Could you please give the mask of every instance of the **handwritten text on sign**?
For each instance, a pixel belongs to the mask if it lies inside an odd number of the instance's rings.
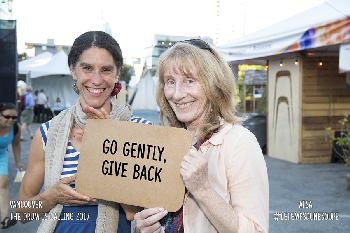
[[[162,154],[164,151],[164,147],[142,144],[135,143],[125,142],[123,146],[122,153],[123,156],[140,159],[151,159],[154,161],[162,161]],[[144,164],[142,167],[138,164],[134,164],[133,171],[133,179],[142,179],[157,182],[161,182],[160,174],[163,169],[155,166],[146,167]],[[126,175],[128,163],[114,161],[104,160],[102,166],[102,173],[105,175],[114,175],[124,177],[128,177]],[[111,140],[107,139],[103,142],[103,153],[115,155],[118,149],[118,142],[114,140],[110,141]],[[166,159],[163,159],[164,163],[166,163]]]
[[[189,150],[191,146],[191,138],[189,132],[183,129],[160,126],[152,126],[127,122],[122,122],[114,120],[89,120],[85,129],[80,155],[76,185],[78,192],[100,199],[144,207],[163,207],[170,211],[175,211],[181,207],[185,189],[179,172],[180,168],[180,164],[184,156]]]

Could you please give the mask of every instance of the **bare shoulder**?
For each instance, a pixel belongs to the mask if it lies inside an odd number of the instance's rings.
[[[32,159],[37,160],[44,160],[44,153],[43,146],[42,137],[39,127],[36,131],[31,144],[29,154],[28,162],[30,163]]]

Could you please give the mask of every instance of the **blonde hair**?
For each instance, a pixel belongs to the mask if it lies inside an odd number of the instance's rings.
[[[178,120],[175,114],[164,95],[164,75],[167,69],[174,67],[185,75],[193,72],[193,67],[196,67],[197,76],[207,98],[208,103],[208,107],[206,112],[205,119],[200,129],[200,139],[210,135],[220,127],[220,118],[227,122],[234,124],[240,123],[239,119],[235,115],[235,110],[236,104],[234,100],[235,83],[232,71],[228,65],[220,55],[211,47],[203,49],[184,42],[178,42],[162,54],[159,59],[158,76],[159,78],[157,88],[157,102],[160,107],[160,112],[161,120],[164,125],[165,118],[170,126],[177,127],[186,128],[184,124]]]

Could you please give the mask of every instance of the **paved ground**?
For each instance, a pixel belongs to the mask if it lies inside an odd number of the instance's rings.
[[[345,176],[347,172],[350,172],[350,168],[340,164],[299,165],[274,159],[267,157],[266,159],[268,168],[270,187],[270,233],[280,233],[284,232],[291,233],[339,233],[346,233],[350,232],[350,191],[346,190],[346,185]],[[276,212],[316,212],[325,212],[329,213],[333,212],[338,214],[338,221],[298,221],[294,220],[284,221],[277,221],[273,219]],[[305,199],[305,207],[311,202],[313,208],[299,208],[299,202]]]
[[[350,167],[339,164],[309,165],[298,165],[266,157],[266,160],[268,168],[270,187],[270,233],[346,233],[350,232],[350,191],[346,191],[345,174],[350,171]],[[281,219],[284,213],[288,214],[288,212],[292,212],[296,213],[303,212],[316,212],[338,213],[338,220],[331,221],[291,220],[287,221],[278,220],[274,220],[274,217]],[[32,222],[25,224],[19,223],[15,226],[6,230],[0,231],[8,233],[35,233],[39,222]],[[11,155],[10,186],[11,199],[15,201],[19,188],[19,183],[13,183],[15,173],[13,157]],[[23,142],[22,157],[26,164],[30,141],[28,140]],[[299,208],[299,202],[305,200],[304,205],[313,208]]]

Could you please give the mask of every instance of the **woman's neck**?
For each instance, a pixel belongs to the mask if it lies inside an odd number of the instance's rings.
[[[110,99],[107,99],[105,103],[100,107],[98,108],[92,107],[86,104],[86,102],[82,99],[80,99],[80,105],[83,112],[88,115],[90,113],[88,109],[85,109],[87,106],[95,109],[96,110],[101,111],[101,109],[105,109],[103,110],[109,115],[112,110],[112,104]]]
[[[203,120],[201,119],[197,119],[187,124],[185,124],[187,130],[191,132],[192,137],[197,136],[199,135],[201,126],[203,124]]]
[[[110,100],[108,99],[106,102],[99,110],[102,108],[105,110],[107,114],[111,114],[110,113],[112,109],[112,104]]]
[[[186,123],[185,122],[186,129],[190,131],[193,136],[199,136],[200,132],[200,130],[201,126],[205,123],[206,115],[207,117],[206,110],[204,110],[197,118],[190,122]]]
[[[112,104],[109,98],[108,98],[104,104],[99,108],[95,108],[95,109],[101,111],[99,110],[104,109],[104,112],[105,110],[107,114],[111,114],[110,113],[112,109]]]
[[[188,125],[190,126],[186,126],[186,129],[190,132],[192,140],[192,145],[196,143],[198,141],[199,137],[199,127],[196,127],[192,125]]]

